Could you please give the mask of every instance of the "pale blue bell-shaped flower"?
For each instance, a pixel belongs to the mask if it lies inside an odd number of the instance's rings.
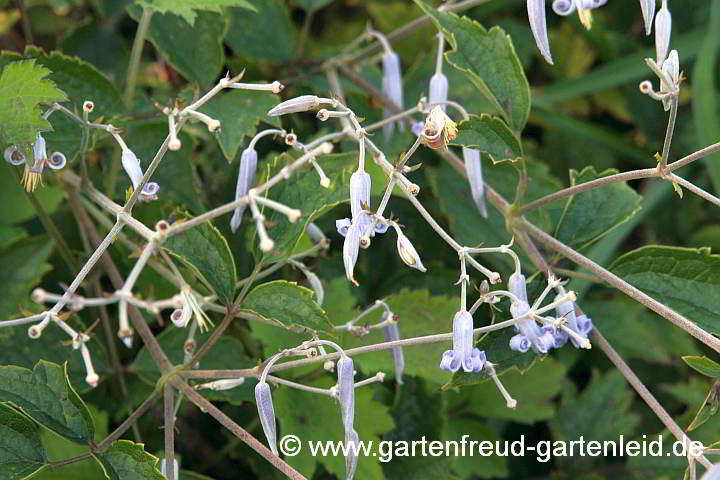
[[[262,427],[270,448],[274,454],[278,454],[276,439],[276,422],[270,387],[266,382],[259,382],[255,388],[255,393],[256,403]]]
[[[474,202],[482,216],[486,218],[488,214],[485,199],[485,188],[482,170],[481,154],[479,150],[463,147],[463,157],[469,184],[471,188],[471,192]]]
[[[402,384],[402,378],[404,371],[405,364],[403,351],[402,347],[394,347],[390,349],[390,356],[393,362],[395,371],[395,377],[398,384]],[[400,335],[397,322],[394,321],[383,328],[383,332],[385,341],[391,341],[400,340]]]
[[[511,350],[516,351],[523,353],[528,352],[531,347],[531,343],[529,339],[525,335],[521,334],[517,334],[510,338],[509,347],[510,345]]]
[[[239,167],[235,198],[237,200],[245,196],[252,187],[254,187],[256,179],[256,172],[258,156],[257,152],[253,149],[248,148],[242,152]],[[242,216],[248,204],[247,203],[235,208],[230,224],[232,232],[235,233],[241,224],[242,220]]]
[[[353,431],[355,401],[354,382],[354,364],[352,359],[344,354],[337,362],[336,366],[337,372],[337,396],[340,406],[343,425],[346,433]]]
[[[552,332],[546,331],[540,328],[535,320],[531,319],[524,319],[515,324],[515,328],[528,339],[531,343],[533,350],[539,353],[545,353],[554,346],[554,340]],[[521,273],[515,272],[508,279],[508,290],[518,298],[518,302],[513,301],[510,307],[510,311],[513,318],[519,318],[527,314],[530,309],[528,302],[527,292],[525,278]]]
[[[466,372],[479,372],[483,369],[486,359],[485,352],[474,347],[473,324],[473,320],[471,315],[468,311],[461,310],[455,314],[453,321],[453,349],[444,352],[440,363],[440,368],[452,372],[457,372],[461,367]]]
[[[401,66],[399,57],[395,52],[387,51],[382,58],[383,69],[382,92],[399,108],[404,108],[403,88],[402,79]],[[396,123],[397,123],[401,131],[404,131],[404,125],[402,122],[391,122],[383,127],[385,137],[388,138],[392,133]],[[392,115],[392,111],[386,108],[384,111],[384,119]]]

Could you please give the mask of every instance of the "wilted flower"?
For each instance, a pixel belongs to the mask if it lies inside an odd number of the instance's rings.
[[[122,152],[122,166],[130,178],[133,185],[133,189],[137,189],[141,182],[144,176],[137,156],[129,149],[125,148]],[[139,197],[139,199],[144,201],[157,200],[157,194],[160,188],[158,184],[154,182],[147,182],[144,186]]]
[[[235,199],[237,200],[245,196],[251,187],[255,186],[257,161],[257,152],[253,149],[248,148],[242,152],[240,161],[238,178],[237,182]],[[243,213],[247,207],[247,203],[236,207],[230,222],[232,233],[236,232],[242,221],[242,217]]]
[[[446,148],[448,143],[456,137],[457,133],[457,127],[455,122],[447,116],[440,106],[434,107],[426,118],[421,138],[426,145],[432,149],[439,149]]]
[[[262,381],[255,386],[255,395],[258,412],[262,427],[270,448],[276,456],[278,453],[276,442],[276,425],[275,416],[270,387],[266,382]]]
[[[451,372],[456,372],[462,367],[465,372],[479,372],[482,370],[486,360],[485,352],[474,347],[473,326],[473,320],[471,314],[465,310],[461,310],[455,314],[453,321],[453,349],[444,351],[440,365],[440,368]]]

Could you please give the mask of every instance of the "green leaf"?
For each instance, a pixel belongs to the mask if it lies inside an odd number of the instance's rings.
[[[280,121],[278,117],[270,117],[266,114],[273,106],[279,103],[278,96],[269,92],[234,89],[232,91],[219,94],[202,107],[200,111],[220,121],[222,126],[221,131],[216,136],[227,161],[232,161],[247,138],[255,135],[257,125],[262,122],[275,127],[280,127]],[[238,112],[242,112],[241,116]]]
[[[40,360],[32,370],[15,366],[0,366],[0,401],[9,402],[41,425],[68,439],[77,443],[90,444],[94,439],[94,426],[89,412],[85,404],[72,387],[67,376],[66,368],[57,364]]]
[[[0,365],[14,365],[30,369],[41,359],[59,364],[68,361],[67,371],[71,383],[79,393],[83,394],[93,389],[85,382],[86,370],[81,351],[72,349],[68,336],[61,328],[51,324],[38,339],[29,339],[27,333],[28,325],[0,328]],[[86,344],[91,353],[94,369],[102,379],[109,371],[109,363],[104,345],[94,336]],[[85,331],[86,327],[73,317],[68,323],[78,331]]]
[[[0,478],[12,480],[24,478],[41,468],[47,461],[47,457],[41,442],[37,426],[28,418],[7,405],[0,403]]]
[[[582,308],[592,319],[594,323],[621,357],[626,360],[631,358],[669,366],[674,363],[679,356],[700,353],[696,343],[692,337],[647,309],[641,304],[620,294],[609,295],[604,291],[582,301]],[[617,321],[620,317],[624,321]],[[637,339],[644,339],[640,343]],[[654,345],[649,349],[647,345]]]
[[[37,214],[34,208],[30,202],[23,188],[11,170],[12,169],[18,168],[6,163],[0,170],[0,203],[7,205],[13,205],[13,209],[6,209],[0,221],[0,225],[13,225],[34,218]],[[58,186],[45,186],[42,188],[37,188],[33,193],[38,201],[42,204],[47,213],[51,214],[55,212],[64,198],[65,193],[63,188]]]
[[[715,416],[720,409],[720,382],[715,381],[711,386],[705,399],[702,405],[693,419],[691,423],[687,428],[689,432],[699,427],[704,424],[714,416]]]
[[[106,477],[111,480],[165,480],[165,478],[160,472],[157,467],[158,463],[158,458],[144,451],[144,445],[135,443],[127,440],[118,440],[111,445],[103,454],[95,454],[96,459],[101,463],[105,471]]]
[[[226,42],[236,55],[245,58],[273,61],[279,63],[286,62],[291,59],[295,46],[295,41],[292,34],[293,29],[288,8],[284,0],[248,0],[257,11],[253,12],[239,9],[230,9],[230,28],[225,38]]]
[[[183,18],[190,26],[194,25],[199,11],[207,11],[214,12],[219,14],[223,14],[223,7],[239,7],[251,10],[254,10],[253,6],[246,0],[136,0],[135,4],[139,5],[144,8],[149,8],[157,12],[164,13],[171,13]]]
[[[554,419],[549,423],[554,440],[565,441],[576,440],[582,436],[587,441],[597,441],[616,440],[622,435],[628,437],[633,434],[640,421],[639,415],[630,411],[633,398],[633,393],[629,388],[625,379],[619,371],[611,371],[602,375],[595,372],[588,386],[578,395],[573,385],[568,383],[569,388],[564,392],[561,404]],[[566,457],[562,463],[576,465],[594,461],[593,457]]]
[[[706,33],[701,45],[697,60],[692,73],[693,85],[697,90],[693,97],[693,117],[698,144],[702,147],[714,143],[720,131],[720,118],[716,96],[717,74],[717,62],[720,51],[720,39],[717,34],[717,30],[720,26],[720,6],[713,3],[710,10],[710,15]],[[705,162],[709,171],[715,192],[720,192],[720,169],[718,165],[720,155],[714,154],[705,158]],[[698,92],[708,92],[708,94],[702,94]]]
[[[258,315],[267,320],[275,322],[280,326],[298,331],[306,330],[315,331],[329,331],[331,326],[326,314],[313,298],[314,293],[310,290],[294,283],[282,280],[278,280],[259,285],[251,290],[242,303],[243,310],[249,311]]]
[[[194,22],[186,21],[185,17],[171,13],[156,13],[152,16],[148,33],[148,39],[164,56],[170,65],[189,81],[205,85],[214,82],[220,74],[224,64],[224,55],[223,38],[228,28],[228,23],[226,15],[212,12],[199,11]],[[142,17],[142,9],[135,4],[128,9],[130,16],[137,21]]]
[[[202,360],[203,368],[212,369],[226,369],[249,368],[257,365],[245,355],[243,345],[237,338],[224,334]],[[183,365],[185,351],[184,346],[189,334],[186,329],[168,328],[156,337],[163,350],[174,365]],[[248,378],[243,384],[235,388],[223,391],[199,390],[206,398],[215,401],[226,401],[236,405],[239,405],[247,401],[254,401],[254,386],[257,380]],[[129,369],[150,386],[155,386],[160,377],[160,373],[147,349],[143,346]],[[203,333],[196,332],[195,336],[196,346],[196,351],[205,343],[212,333],[211,331]]]
[[[658,246],[646,246],[624,254],[615,261],[610,269],[617,275],[665,305],[675,310],[711,333],[720,334],[720,299],[716,293],[720,282],[720,256],[710,254],[709,249],[692,249]]]
[[[297,172],[287,180],[273,187],[268,193],[268,197],[283,204],[300,210],[303,214],[296,222],[290,223],[287,216],[274,210],[265,209],[265,214],[270,226],[268,233],[275,242],[274,251],[264,254],[257,249],[258,256],[262,255],[262,262],[282,260],[294,252],[309,223],[315,220],[336,206],[349,201],[349,179],[357,164],[357,152],[349,152],[341,154],[317,156],[316,160],[322,167],[331,182],[329,188],[324,188],[319,185],[319,178],[315,170],[309,165]],[[276,156],[270,171],[272,176],[294,159],[287,155]]]
[[[704,375],[714,378],[720,378],[720,364],[704,356],[683,356],[682,360],[692,368]]]
[[[414,1],[430,16],[436,25],[445,35],[453,49],[445,54],[448,63],[459,70],[464,72],[470,80],[507,121],[514,131],[521,132],[528,118],[530,109],[530,89],[521,64],[517,56],[511,39],[500,27],[494,27],[488,30],[478,23],[466,17],[461,17],[453,13],[445,13],[434,9],[421,0]]]
[[[65,93],[58,89],[54,83],[47,78],[51,72],[46,68],[36,63],[36,60],[21,60],[6,65],[0,74],[0,143],[27,146],[34,142],[37,132],[52,130],[49,122],[41,117],[40,105],[68,100]]]
[[[482,383],[470,388],[461,390],[463,396],[450,394],[450,398],[456,397],[453,402],[453,406],[465,401],[468,405],[468,411],[483,417],[505,419],[521,423],[531,424],[540,420],[546,420],[552,418],[555,414],[554,398],[561,390],[567,373],[564,365],[551,358],[546,358],[542,361],[535,362],[534,366],[523,373],[514,368],[506,371],[500,378],[503,384],[513,398],[517,400],[517,409],[509,409],[504,398],[500,393],[494,383],[488,379]],[[494,359],[487,352],[488,360],[494,363]]]
[[[395,429],[382,438],[387,441],[397,442],[423,438],[432,439],[440,439],[444,430],[446,418],[444,396],[434,388],[426,384],[422,379],[414,377],[406,377],[404,387],[398,389],[398,394],[394,402],[391,412],[395,421]],[[444,456],[437,458],[430,456],[398,456],[382,467],[388,479],[409,478],[416,480],[448,478],[447,474],[452,462],[452,457]]]
[[[487,456],[461,455],[453,457],[452,470],[462,478],[509,478],[508,458],[506,456],[494,455]],[[443,434],[443,440],[457,442],[462,449],[463,436],[469,435],[471,439],[483,439],[480,441],[488,441],[494,443],[503,441],[502,437],[495,432],[485,422],[465,416],[454,415],[448,418],[445,424],[445,430]],[[467,436],[464,441],[468,441]]]
[[[476,149],[488,154],[493,162],[508,160],[514,161],[522,156],[522,148],[520,143],[513,133],[500,118],[485,114],[478,115],[470,115],[469,119],[458,123],[458,135],[451,144]]]
[[[312,441],[344,441],[344,433],[340,411],[337,401],[328,396],[314,394],[282,386],[272,391],[275,412],[283,435],[296,435],[305,442]],[[388,407],[374,398],[374,389],[366,387],[355,389],[355,418],[354,427],[360,439],[366,442],[372,441],[374,445],[379,443],[383,434],[393,428],[393,421],[388,411]],[[298,455],[284,458],[288,463],[310,479],[317,468],[316,462],[322,463],[325,468],[339,478],[345,478],[345,464],[341,451],[339,455],[312,456],[306,447]],[[355,479],[385,479],[376,457],[359,455]],[[321,381],[312,383],[314,387],[329,388],[336,381],[325,376]]]
[[[333,2],[333,0],[293,0],[293,2],[296,6],[301,8],[307,11],[314,11],[324,7]]]
[[[209,222],[205,223],[176,235],[170,237],[165,241],[164,246],[172,255],[179,259],[187,266],[209,286],[223,304],[229,305],[233,300],[237,275],[233,256],[226,240],[215,226]]]
[[[642,199],[640,195],[625,182],[611,184],[596,188],[571,196],[567,201],[560,221],[556,229],[555,237],[560,241],[577,249],[585,248],[623,223],[629,220],[638,210]],[[586,167],[582,171],[570,170],[571,187],[583,183],[617,173],[617,170],[610,169],[598,174],[593,167]]]
[[[0,319],[5,320],[16,315],[20,307],[28,302],[31,289],[39,283],[43,275],[52,268],[47,261],[53,249],[53,243],[46,237],[36,237],[18,242],[0,251],[0,261],[3,266],[3,280],[0,284]]]
[[[64,106],[81,113],[84,100],[92,100],[95,105],[91,118],[114,115],[122,112],[122,102],[119,91],[111,81],[94,66],[76,57],[67,56],[57,50],[47,54],[35,47],[28,47],[25,52],[26,56],[34,58],[37,64],[48,68],[51,72],[48,78],[60,89],[65,92],[70,104]],[[59,113],[55,113],[51,118],[51,123],[55,124],[55,117],[64,117]],[[81,128],[76,125],[78,132]]]

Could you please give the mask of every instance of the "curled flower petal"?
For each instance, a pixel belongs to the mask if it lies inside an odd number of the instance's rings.
[[[656,5],[656,0],[640,0],[641,8],[645,25],[646,35],[650,35],[652,28],[653,19],[655,15]]]
[[[256,385],[255,392],[256,403],[262,427],[270,447],[273,453],[278,454],[276,443],[276,429],[275,416],[270,387],[266,382],[261,382]]]
[[[403,108],[404,104],[402,78],[400,60],[398,56],[395,52],[389,51],[382,56],[383,70],[382,91],[398,108]],[[404,125],[402,122],[391,122],[383,127],[384,134],[387,139],[392,133],[396,123],[397,123],[401,131],[404,131]],[[391,116],[392,112],[386,108],[383,114],[385,118]]]
[[[357,170],[351,175],[350,182],[350,199],[352,218],[355,219],[370,205],[371,179],[370,175],[364,171]]]
[[[483,217],[487,218],[487,211],[484,194],[485,190],[484,181],[482,171],[481,155],[479,150],[464,147],[462,148],[466,172],[471,189],[472,196],[475,204]]]
[[[529,23],[537,45],[541,53],[548,63],[553,64],[553,60],[550,51],[546,21],[545,4],[545,0],[527,0],[527,6]]]
[[[531,342],[526,336],[521,334],[517,334],[510,339],[509,345],[512,350],[517,351],[523,353],[527,352],[531,347]]]
[[[48,165],[51,169],[58,170],[64,168],[67,162],[66,156],[60,152],[54,152],[47,161]]]
[[[304,112],[315,108],[321,105],[321,101],[319,97],[312,95],[304,95],[284,101],[272,108],[268,113],[269,116],[279,116],[292,113]]]
[[[340,219],[336,220],[336,228],[338,233],[344,237],[346,236],[349,229],[352,223],[350,219],[348,218],[342,218],[344,219]]]
[[[578,333],[579,333],[585,336],[589,335],[593,328],[593,323],[591,318],[584,314],[580,314],[582,315],[577,315],[576,320],[577,321]]]
[[[672,19],[671,14],[665,1],[655,17],[655,33],[656,55],[656,61],[658,65],[662,65],[666,57],[669,48],[672,26]]]
[[[576,9],[575,0],[554,0],[552,4],[552,8],[555,13],[562,16],[567,16],[573,13]]]
[[[243,151],[241,155],[235,198],[237,200],[245,196],[251,187],[255,186],[257,162],[258,157],[257,152],[253,149],[248,148]],[[237,231],[242,221],[242,215],[247,207],[247,203],[236,208],[231,219],[231,229],[233,233]]]
[[[345,431],[348,432],[353,429],[355,400],[354,385],[354,366],[352,358],[344,355],[337,361],[337,397],[340,404],[342,418]]]
[[[448,80],[446,76],[440,72],[433,75],[430,80],[428,102],[432,104],[436,102],[445,102],[448,98]],[[442,110],[446,111],[447,105],[440,105]]]
[[[15,166],[24,164],[26,161],[26,157],[24,153],[19,149],[15,146],[11,146],[6,148],[4,152],[4,157],[5,161]]]
[[[455,122],[447,116],[440,106],[435,106],[430,112],[426,118],[422,134],[421,135],[423,142],[428,148],[435,149],[445,149],[448,143],[456,137],[457,133],[457,126]]]
[[[390,351],[390,355],[394,365],[396,380],[398,384],[402,384],[402,376],[404,372],[405,363],[404,360],[404,356],[402,347],[393,347]],[[400,335],[397,322],[392,322],[383,328],[384,337],[385,341],[391,341],[400,340]]]

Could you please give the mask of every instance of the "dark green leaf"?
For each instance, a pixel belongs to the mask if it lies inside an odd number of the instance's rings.
[[[165,478],[158,469],[158,458],[144,451],[143,444],[139,444],[126,440],[118,440],[109,447],[104,453],[95,455],[97,460],[102,464],[107,477],[111,480],[165,480]]]
[[[233,257],[226,240],[218,230],[209,221],[177,235],[169,237],[163,245],[173,256],[178,258],[192,270],[218,296],[219,300],[225,304],[230,304],[233,300],[233,296],[237,279],[236,269]]]
[[[41,117],[40,105],[67,100],[66,94],[58,88],[48,77],[51,72],[33,59],[13,62],[5,66],[0,74],[0,141],[6,145],[13,144],[24,147],[29,146],[35,139],[37,133],[41,131],[47,131],[51,129],[50,123]]]
[[[9,402],[41,425],[74,442],[88,444],[94,441],[94,426],[87,407],[69,383],[66,370],[61,366],[41,359],[32,370],[15,366],[0,366],[0,401]]]
[[[328,331],[331,326],[325,312],[313,299],[313,292],[307,288],[301,287],[294,283],[282,280],[278,280],[259,285],[249,292],[242,304],[243,309],[259,315],[266,320],[275,322],[280,326],[295,330]]]
[[[277,127],[281,126],[278,117],[268,117],[267,112],[280,101],[277,96],[269,92],[234,89],[232,91],[219,94],[200,109],[204,113],[221,122],[221,130],[217,135],[220,146],[227,160],[232,161],[247,138],[255,135],[257,125],[261,122]]]
[[[174,14],[182,18],[190,25],[193,26],[200,11],[205,11],[214,12],[219,14],[223,14],[223,7],[238,7],[253,10],[252,5],[246,0],[205,0],[201,1],[193,0],[136,0],[136,3],[144,8],[148,8],[161,13],[169,13]]]
[[[292,56],[294,48],[293,28],[286,3],[282,0],[249,0],[256,12],[234,8],[229,10],[231,27],[224,39],[236,55],[245,58],[268,60],[280,63],[288,61]]]
[[[5,205],[12,205],[13,209],[6,209],[0,221],[1,225],[11,225],[28,220],[36,216],[36,212],[26,195],[23,188],[17,180],[11,169],[18,168],[6,163],[1,169],[0,180],[0,202]],[[45,186],[37,189],[33,193],[46,211],[51,214],[55,211],[64,197],[64,191],[61,187],[49,186]]]
[[[460,450],[460,455],[454,457],[452,466],[452,470],[462,478],[470,478],[474,477],[485,478],[509,478],[508,457],[497,455],[484,456],[462,454],[463,450]],[[480,441],[503,442],[502,438],[484,422],[470,417],[454,415],[447,419],[443,440],[457,442],[461,449],[463,439],[468,442],[468,434],[470,439],[483,439]]]
[[[458,134],[452,144],[477,149],[489,155],[493,162],[499,162],[505,160],[515,160],[522,157],[522,148],[520,143],[513,133],[500,118],[485,114],[478,115],[470,115],[469,119],[458,123]]]
[[[632,217],[639,209],[641,198],[626,182],[614,183],[593,189],[571,196],[567,201],[555,235],[558,240],[577,249],[583,249]],[[570,170],[570,180],[572,186],[614,174],[617,170],[607,170],[598,174],[593,167],[587,167],[581,171]]]
[[[466,17],[461,17],[453,13],[445,13],[434,9],[421,0],[414,1],[431,17],[439,29],[445,34],[453,49],[445,55],[448,62],[457,69],[465,72],[469,79],[508,122],[517,133],[522,130],[528,118],[530,109],[530,94],[529,85],[520,62],[517,56],[511,39],[500,27],[494,27],[488,30],[478,23]]]
[[[702,405],[693,419],[691,423],[687,428],[688,432],[694,430],[704,424],[720,411],[720,382],[715,381],[711,386],[705,399]]]
[[[28,418],[7,405],[0,403],[0,478],[12,480],[24,478],[42,467],[47,461],[47,457],[41,442],[37,426]]]
[[[292,0],[295,5],[308,11],[312,11],[317,10],[324,7],[332,2],[334,0]]]
[[[714,378],[720,378],[720,364],[704,356],[683,356],[682,359],[692,368],[704,375]]]
[[[185,18],[172,13],[155,13],[152,17],[148,33],[148,38],[153,44],[165,57],[170,65],[189,81],[205,85],[214,82],[220,74],[224,64],[223,38],[228,28],[227,16],[218,13],[199,11],[194,22],[188,23]],[[129,13],[135,20],[139,20],[142,14],[142,8],[136,5],[128,9]]]
[[[0,284],[0,319],[4,320],[14,316],[18,313],[19,307],[27,303],[29,299],[31,289],[39,283],[43,275],[51,268],[47,261],[53,249],[53,243],[46,237],[37,237],[18,242],[0,251],[0,261],[3,266],[3,280]]]
[[[709,249],[692,249],[657,246],[646,246],[627,253],[616,260],[610,268],[614,273],[662,303],[675,310],[711,333],[720,334],[720,299],[716,293],[720,282],[720,256],[710,254]]]

